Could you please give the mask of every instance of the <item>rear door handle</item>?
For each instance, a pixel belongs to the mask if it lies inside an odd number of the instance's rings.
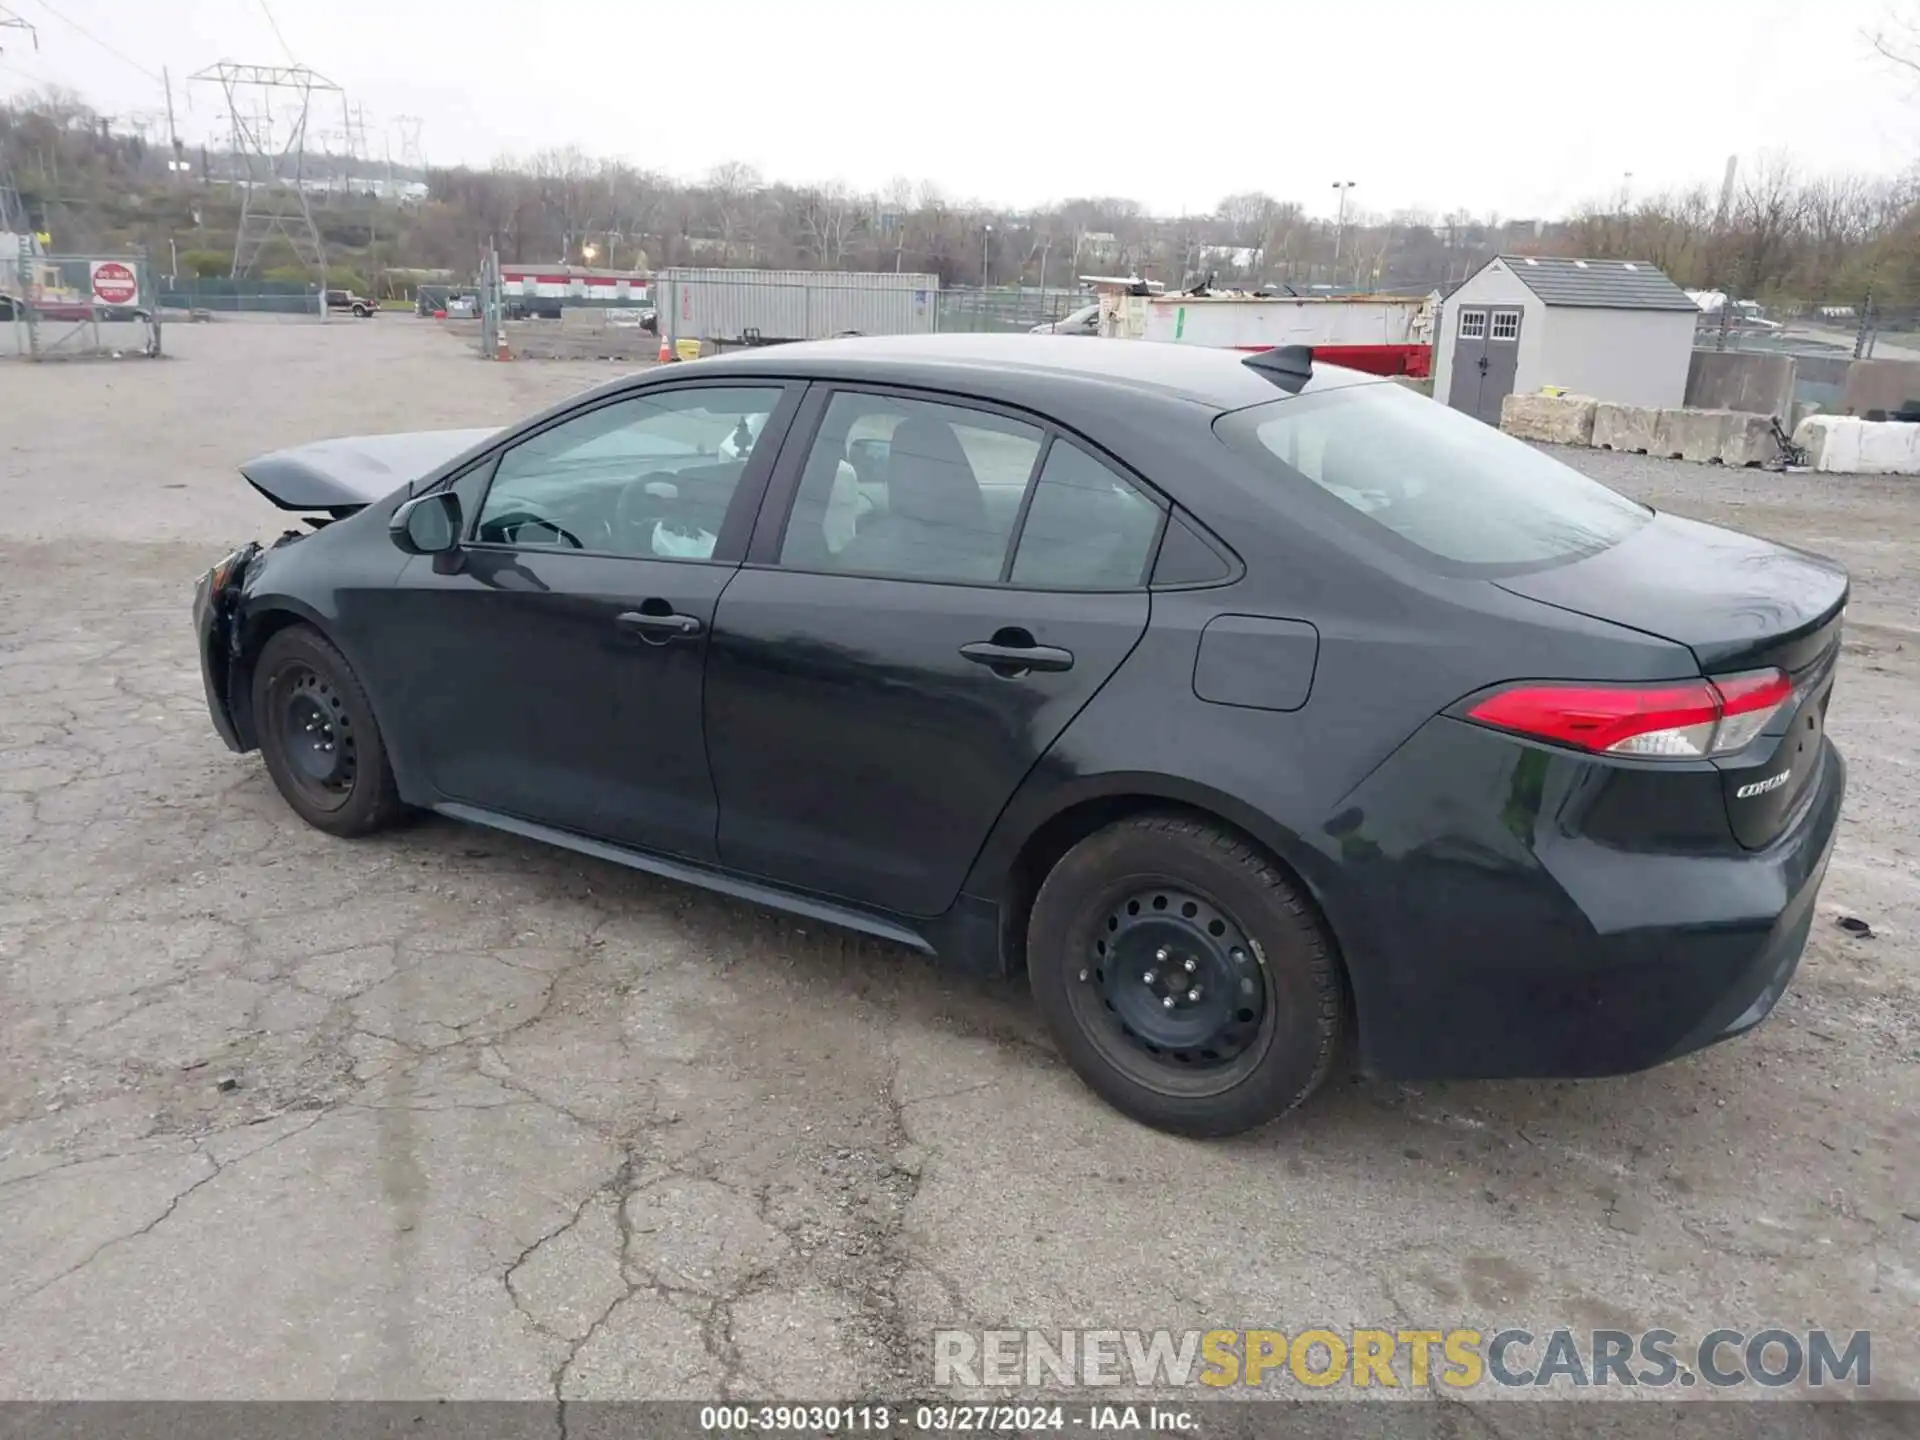
[[[673,639],[697,636],[704,629],[701,620],[693,616],[673,612],[655,613],[632,611],[615,616],[615,625],[624,632],[636,635],[645,640],[661,643]]]
[[[1074,662],[1073,652],[1060,648],[1035,644],[1020,645],[995,642],[972,642],[959,647],[961,656],[970,661],[987,666],[1002,674],[1011,675],[1029,671],[1062,672],[1070,670]]]

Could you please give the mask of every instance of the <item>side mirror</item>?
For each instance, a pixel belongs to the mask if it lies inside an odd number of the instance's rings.
[[[438,491],[404,503],[393,514],[389,522],[389,535],[395,545],[408,554],[423,555],[447,553],[457,547],[462,531],[462,513],[459,497],[450,491]]]

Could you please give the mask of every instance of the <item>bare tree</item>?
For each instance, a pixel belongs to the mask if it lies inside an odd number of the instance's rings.
[[[1730,260],[1737,282],[1749,294],[1759,292],[1774,273],[1782,252],[1807,213],[1806,191],[1789,156],[1777,152],[1766,155],[1748,169],[1733,198],[1730,214]]]
[[[1910,11],[1890,11],[1881,24],[1866,37],[1874,50],[1886,60],[1916,76],[1920,76],[1920,20]]]
[[[796,193],[794,213],[800,232],[802,246],[821,269],[842,269],[852,239],[860,227],[862,216],[861,204],[845,186],[836,182],[802,189]]]
[[[755,201],[765,184],[758,170],[744,162],[728,161],[715,166],[708,173],[704,185],[710,199],[716,227],[722,248],[722,264],[732,264],[735,258],[735,248],[742,235],[751,233]]]

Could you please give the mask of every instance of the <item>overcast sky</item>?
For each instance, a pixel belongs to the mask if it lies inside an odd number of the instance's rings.
[[[1202,5],[1099,0],[687,0],[0,0],[38,28],[38,50],[21,32],[0,30],[0,95],[57,81],[113,115],[163,114],[162,69],[170,71],[182,133],[197,142],[224,126],[218,91],[184,78],[215,60],[309,64],[364,106],[373,150],[392,116],[417,115],[431,163],[476,162],[565,143],[687,177],[736,159],[779,179],[878,187],[895,176],[934,180],[948,196],[1024,206],[1081,194],[1131,195],[1162,213],[1206,211],[1229,192],[1258,188],[1330,214],[1333,181],[1354,180],[1353,203],[1376,213],[1411,207],[1531,217],[1599,197],[1699,181],[1717,185],[1726,157],[1786,148],[1808,169],[1903,170],[1920,151],[1920,93],[1872,51],[1864,35],[1914,0],[1400,0]]]

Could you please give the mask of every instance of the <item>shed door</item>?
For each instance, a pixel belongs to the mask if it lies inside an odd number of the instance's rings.
[[[1502,399],[1514,390],[1522,311],[1516,307],[1471,306],[1460,310],[1447,403],[1492,425],[1499,424]]]

